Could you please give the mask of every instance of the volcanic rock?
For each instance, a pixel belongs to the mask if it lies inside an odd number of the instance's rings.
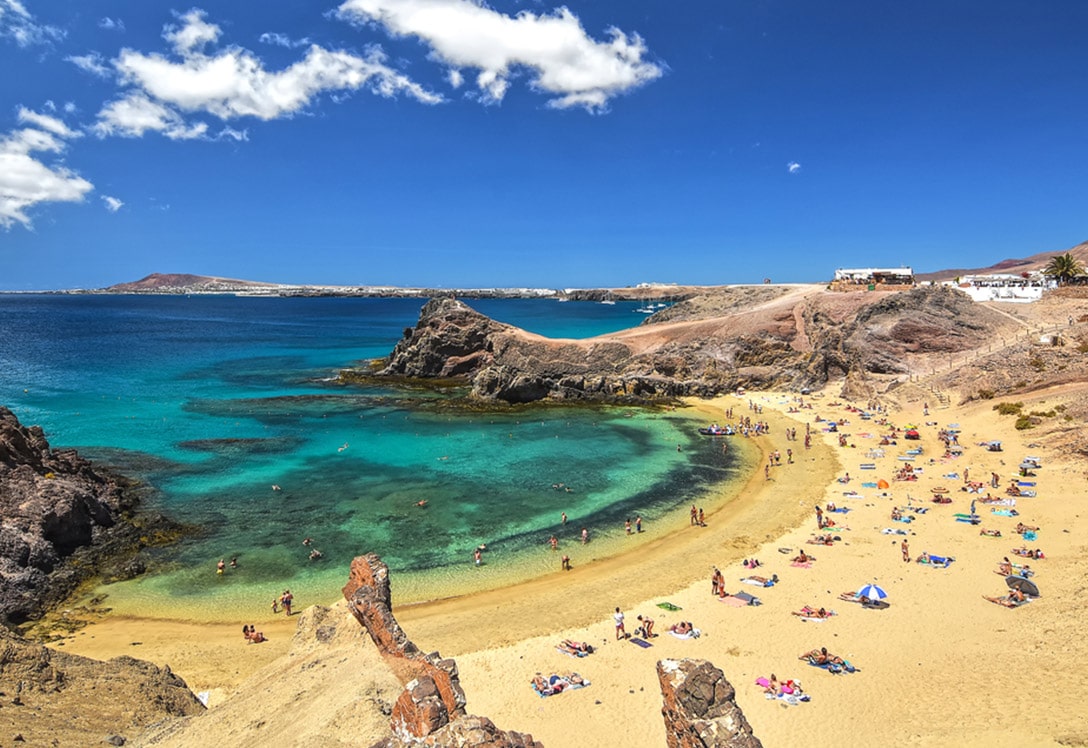
[[[735,701],[735,690],[725,677],[723,672],[706,660],[659,660],[657,668],[663,699],[662,715],[665,721],[668,748],[761,748],[762,744],[753,734],[751,727]]]

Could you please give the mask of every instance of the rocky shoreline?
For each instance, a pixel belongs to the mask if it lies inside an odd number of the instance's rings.
[[[174,541],[185,531],[183,527],[159,515],[140,512],[137,488],[127,479],[96,466],[70,449],[52,449],[39,426],[23,426],[12,411],[0,406],[0,620],[0,624],[13,629],[43,616],[89,579],[119,580],[132,578],[146,571],[141,549]]]

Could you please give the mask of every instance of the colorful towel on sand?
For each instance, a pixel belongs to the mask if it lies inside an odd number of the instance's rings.
[[[890,535],[908,535],[908,531],[902,529],[885,528],[881,530],[881,534]]]
[[[860,469],[865,470],[876,470],[876,463],[861,463],[859,466]]]
[[[844,664],[830,663],[820,663],[810,660],[809,663],[811,666],[826,670],[832,674],[853,673],[858,670],[847,660],[844,660]]]
[[[727,595],[720,598],[720,601],[726,605],[732,607],[747,607],[748,603],[732,595]]]
[[[812,567],[812,562],[806,562],[803,563],[799,562],[791,562],[791,566],[795,568],[802,568],[807,569]]]
[[[860,485],[864,488],[877,488],[878,486],[876,482],[864,482]]]
[[[678,611],[683,609],[679,606],[675,605],[670,602],[657,603],[657,607],[669,611]]]
[[[628,641],[642,648],[649,648],[653,646],[650,642],[638,637],[631,637]]]
[[[676,638],[684,640],[688,639],[697,638],[701,637],[701,629],[695,628],[689,632],[685,634],[681,634],[671,630],[670,629],[669,633]]]

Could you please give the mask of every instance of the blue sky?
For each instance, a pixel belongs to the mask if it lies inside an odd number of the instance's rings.
[[[540,2],[445,0],[223,0],[192,5],[150,0],[0,0],[0,290],[100,287],[158,272],[182,272],[289,283],[573,287],[660,281],[708,283],[827,280],[835,267],[912,264],[918,270],[974,266],[1074,245],[1088,238],[1088,48],[1088,3],[1081,0],[834,0],[763,0]]]

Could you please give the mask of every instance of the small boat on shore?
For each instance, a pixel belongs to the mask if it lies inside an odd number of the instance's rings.
[[[727,425],[723,427],[716,424],[712,426],[698,429],[698,431],[701,435],[708,436],[731,436],[735,434],[734,430],[731,426]]]

